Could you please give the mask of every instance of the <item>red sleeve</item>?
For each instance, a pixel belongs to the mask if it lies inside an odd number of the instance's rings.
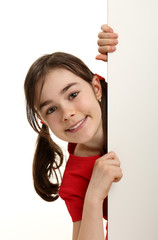
[[[71,217],[73,222],[78,221],[82,219],[82,215],[84,200],[86,191],[88,186],[91,173],[91,170],[87,170],[87,166],[91,164],[83,164],[82,165],[80,161],[74,161],[74,159],[69,159],[68,163],[67,163],[65,171],[63,177],[61,186],[59,192],[60,197],[64,200]]]
[[[89,181],[85,178],[77,173],[78,172],[73,170],[75,169],[69,169],[69,166],[67,166],[65,171],[64,174],[61,186],[59,192],[60,197],[64,200],[68,210],[73,222],[78,221],[82,219],[82,215],[84,200],[85,195],[88,185]],[[83,169],[82,174],[84,171]]]
[[[72,222],[80,221],[82,219],[83,203],[83,199],[79,199],[78,198],[74,199],[72,201],[72,198],[69,202],[69,200],[65,200],[65,205],[66,203],[67,208],[72,219]]]

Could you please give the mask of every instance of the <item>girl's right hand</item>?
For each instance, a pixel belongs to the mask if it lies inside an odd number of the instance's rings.
[[[98,60],[102,60],[106,62],[107,62],[108,58],[107,54],[116,50],[116,46],[118,43],[118,34],[114,32],[114,31],[111,27],[106,24],[105,24],[101,26],[102,33],[101,31],[98,35],[98,42],[97,42],[99,47],[98,50],[100,54],[96,56],[97,61]]]
[[[112,151],[108,153],[97,159],[94,166],[90,182],[87,191],[86,195],[87,194],[89,195],[91,199],[102,201],[107,197],[109,190],[113,182],[119,182],[121,179],[123,175],[122,170],[120,167],[120,161],[115,153],[115,152]]]

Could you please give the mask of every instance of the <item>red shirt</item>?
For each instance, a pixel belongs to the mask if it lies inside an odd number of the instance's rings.
[[[78,221],[82,219],[82,214],[85,195],[91,176],[94,165],[96,159],[98,159],[101,155],[92,156],[88,157],[81,157],[73,155],[74,150],[76,146],[76,144],[70,144],[68,145],[69,157],[68,162],[67,162],[59,192],[60,197],[64,200],[71,217],[73,222]],[[103,216],[107,221],[107,197],[104,201],[103,208]]]

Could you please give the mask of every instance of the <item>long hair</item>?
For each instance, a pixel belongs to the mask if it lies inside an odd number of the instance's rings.
[[[47,54],[41,57],[34,62],[31,66],[26,76],[25,80],[24,87],[26,102],[26,109],[27,117],[28,121],[31,126],[38,134],[35,152],[33,162],[33,176],[34,186],[36,191],[44,200],[48,201],[52,201],[56,200],[59,196],[58,192],[59,190],[61,177],[60,168],[63,162],[63,154],[61,149],[52,139],[50,135],[48,127],[44,123],[41,128],[40,124],[39,126],[38,113],[35,107],[35,88],[37,83],[40,79],[44,79],[48,72],[54,69],[65,69],[70,71],[74,74],[80,77],[84,80],[91,84],[94,75],[86,65],[78,58],[70,54],[65,53],[61,52],[57,52],[52,54]],[[101,109],[102,113],[103,131],[104,135],[104,141],[103,152],[106,153],[107,151],[107,83],[101,80],[102,92],[102,100],[100,104]]]

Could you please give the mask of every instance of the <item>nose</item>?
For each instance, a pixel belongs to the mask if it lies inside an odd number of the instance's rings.
[[[69,106],[70,107],[66,107],[66,105],[62,110],[62,119],[64,122],[70,119],[75,116],[75,109]]]

